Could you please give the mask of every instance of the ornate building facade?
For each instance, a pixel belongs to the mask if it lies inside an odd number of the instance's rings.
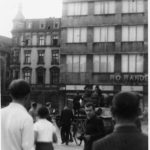
[[[17,15],[13,21],[12,40],[13,45],[12,50],[12,58],[11,67],[12,71],[13,79],[18,78],[22,78],[29,82],[32,88],[32,92],[31,96],[32,100],[45,104],[47,102],[52,102],[54,98],[57,94],[53,94],[58,92],[59,88],[58,88],[60,72],[60,67],[59,69],[60,61],[60,55],[59,57],[60,49],[60,28],[61,24],[60,18],[56,18],[34,19],[25,19],[22,13],[21,9],[19,9]],[[57,105],[57,101],[56,103],[54,99],[54,105]]]

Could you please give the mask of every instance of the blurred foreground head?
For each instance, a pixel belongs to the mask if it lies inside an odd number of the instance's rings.
[[[25,98],[26,96],[30,94],[30,86],[29,85],[25,80],[21,79],[18,79],[14,80],[10,83],[9,88],[10,95],[11,95],[13,99],[17,99],[16,100]]]
[[[112,102],[112,109],[111,107],[112,115],[116,118],[122,120],[132,120],[136,119],[137,115],[138,117],[139,109],[139,99],[137,95],[135,93],[131,92],[121,92],[117,94],[116,94],[113,99]]]

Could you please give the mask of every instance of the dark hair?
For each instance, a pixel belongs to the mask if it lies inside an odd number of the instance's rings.
[[[131,92],[121,92],[117,94],[116,94],[113,99],[112,101],[112,105],[111,109],[112,115],[122,119],[126,119],[130,120],[136,118],[138,116],[139,108],[139,101],[138,97],[135,93]]]
[[[29,94],[30,92],[30,86],[29,85],[25,80],[21,79],[15,79],[17,80],[13,80],[10,84],[9,87],[9,91],[11,95],[14,99],[18,99],[23,98]]]
[[[94,111],[95,109],[95,107],[93,103],[89,102],[85,104],[85,107],[92,107]]]
[[[49,114],[48,109],[44,106],[43,106],[39,108],[38,112],[38,116],[41,118],[47,118]]]
[[[35,102],[33,102],[32,105],[33,108],[36,108],[37,107],[37,103]]]
[[[47,102],[46,105],[48,107],[52,104],[49,102]]]

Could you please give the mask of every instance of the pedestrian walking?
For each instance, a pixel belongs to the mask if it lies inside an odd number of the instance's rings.
[[[35,141],[36,149],[34,150],[51,150],[55,149],[53,147],[53,142],[57,143],[56,128],[51,122],[47,120],[48,112],[47,108],[45,107],[40,107],[38,111],[38,115],[39,119],[37,121],[34,125]]]
[[[135,121],[138,116],[139,106],[139,102],[138,98],[136,94],[132,92],[119,92],[121,93],[116,94],[112,102],[112,107],[111,111],[116,123],[114,131],[109,135],[108,135],[102,139],[101,139],[97,141],[93,144],[93,149],[91,150],[101,150],[99,149],[106,150],[148,150],[148,137],[149,136],[145,135],[139,131],[135,123]]]
[[[13,80],[9,86],[9,92],[12,99],[12,102],[6,107],[1,109],[1,149],[4,150],[30,150],[33,148],[34,144],[34,139],[33,124],[33,120],[32,118],[27,111],[28,110],[30,106],[30,102],[29,98],[30,94],[30,88],[29,84],[25,81],[21,79],[16,79],[18,80]]]
[[[69,139],[70,127],[73,120],[73,115],[72,110],[71,110],[66,106],[65,106],[61,113],[60,121],[61,125],[61,134],[62,144],[65,143],[66,143],[67,146],[69,142]]]
[[[80,104],[80,100],[82,100],[82,98],[79,94],[79,92],[77,92],[77,93],[73,100],[73,103],[74,115],[78,114],[76,115],[79,117]]]
[[[86,104],[85,105],[85,110],[87,117],[87,119],[85,121],[85,130],[83,134],[82,135],[82,139],[84,139],[84,150],[91,150],[92,148],[92,146],[93,142],[103,137],[104,135],[104,126],[103,122],[101,118],[97,118],[96,114],[95,113],[95,108],[93,104],[94,103],[88,103]]]

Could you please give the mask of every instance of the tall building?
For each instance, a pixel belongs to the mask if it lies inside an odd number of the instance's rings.
[[[8,95],[7,91],[8,87],[9,84],[11,79],[10,66],[10,61],[11,45],[11,39],[7,37],[1,36],[0,37],[0,81],[1,89],[0,87],[1,97],[1,105],[2,107],[8,104],[9,101],[10,103],[10,100],[8,96],[6,95]]]
[[[22,78],[29,82],[32,88],[31,100],[42,103],[53,102],[53,99],[56,106],[57,104],[56,100],[59,98],[54,97],[57,95],[59,82],[60,70],[59,66],[60,62],[59,54],[60,52],[60,22],[61,24],[60,18],[56,18],[34,19],[25,19],[22,12],[20,7],[17,14],[13,21],[12,40],[13,44],[12,51],[12,58],[11,67],[12,71],[13,79],[18,78]]]
[[[98,85],[104,93],[113,94],[119,91],[136,91],[140,93],[141,97],[141,102],[142,108],[147,106],[148,100],[148,12],[147,8],[148,2],[147,0],[63,0],[63,10],[61,26],[61,47],[60,56],[61,58],[60,83],[64,85],[68,95],[77,91],[83,91],[86,84],[92,88],[96,85]]]

